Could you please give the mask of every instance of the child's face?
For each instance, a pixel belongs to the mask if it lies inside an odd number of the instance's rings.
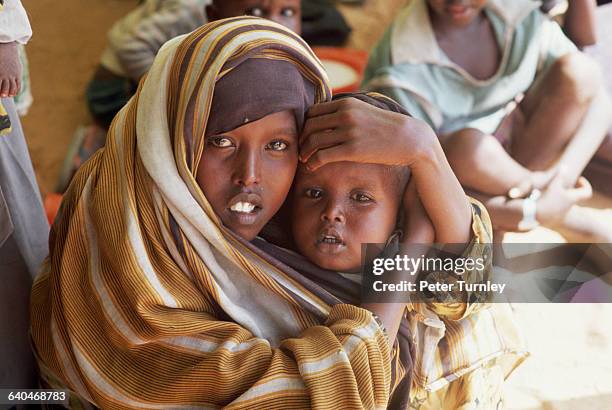
[[[486,4],[488,0],[427,0],[431,11],[433,11],[438,19],[444,23],[453,26],[465,26],[472,22],[476,16],[478,16],[480,12]]]
[[[265,18],[276,22],[285,26],[298,34],[301,34],[301,7],[300,0],[222,0],[213,2],[213,6],[207,8],[207,14],[210,20],[214,20],[245,15],[250,15]]]
[[[293,190],[293,205],[292,228],[295,241],[300,252],[314,263],[325,269],[348,272],[358,270],[361,264],[361,243],[385,243],[395,228],[401,197],[398,179],[389,168],[381,165],[342,162],[328,164],[311,173],[303,165],[299,166]]]
[[[298,159],[297,142],[298,138],[295,119],[291,111],[284,111],[269,115],[261,119],[222,134],[207,137],[206,143],[196,177],[197,181],[215,212],[221,219],[224,225],[245,239],[252,240],[279,209],[287,196],[295,174]]]

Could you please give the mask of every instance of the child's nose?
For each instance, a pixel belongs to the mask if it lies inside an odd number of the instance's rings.
[[[324,210],[321,215],[321,220],[324,222],[345,223],[345,217],[344,212],[341,205],[337,203],[330,201]]]

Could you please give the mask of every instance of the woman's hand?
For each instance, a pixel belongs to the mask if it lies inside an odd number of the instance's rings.
[[[308,112],[305,125],[300,141],[300,160],[306,164],[309,169],[314,170],[328,163],[343,161],[389,165],[413,166],[421,157],[431,155],[433,144],[438,144],[436,135],[430,127],[424,122],[402,114],[384,110],[354,98],[346,98],[312,106]]]
[[[15,97],[19,91],[21,84],[21,73],[22,69],[18,54],[17,44],[13,42],[14,43],[0,43],[0,97]]]

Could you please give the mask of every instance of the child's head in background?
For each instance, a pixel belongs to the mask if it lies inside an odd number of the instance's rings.
[[[207,6],[206,10],[209,21],[244,15],[250,15],[265,18],[276,22],[285,26],[298,34],[301,34],[301,4],[300,0],[213,0],[212,4]]]
[[[436,27],[437,23],[446,26],[463,27],[469,25],[480,13],[487,3],[487,0],[427,0],[430,16]]]

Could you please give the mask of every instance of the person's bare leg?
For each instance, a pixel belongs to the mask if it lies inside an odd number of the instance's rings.
[[[604,140],[596,153],[595,158],[606,161],[612,164],[612,129],[610,129]]]
[[[452,168],[462,185],[467,188],[491,195],[506,195],[511,188],[520,184],[521,182],[532,178],[532,172],[527,169],[510,157],[496,138],[486,134],[476,129],[467,128],[444,137],[442,142],[445,153]]]
[[[525,128],[512,137],[511,154],[519,163],[532,170],[549,169],[558,159],[558,164],[566,170],[568,187],[573,185],[601,143],[610,124],[611,106],[605,94],[601,92],[602,83],[601,74],[595,63],[582,53],[577,52],[565,55],[552,65],[544,77],[537,81],[527,94],[526,98],[521,103],[521,109],[526,117]]]

